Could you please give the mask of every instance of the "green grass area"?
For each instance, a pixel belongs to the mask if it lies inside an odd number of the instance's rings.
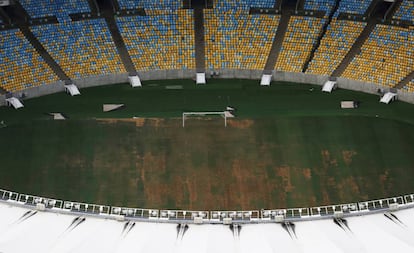
[[[82,89],[82,96],[72,97],[62,93],[24,101],[25,108],[17,111],[6,107],[0,108],[0,120],[6,121],[7,127],[0,128],[1,154],[0,188],[63,199],[97,203],[155,208],[205,209],[255,209],[321,205],[379,198],[414,192],[412,184],[414,177],[414,105],[397,101],[388,105],[380,104],[378,96],[338,89],[332,94],[321,93],[319,86],[288,83],[275,83],[270,87],[260,87],[255,80],[211,80],[206,86],[196,86],[191,80],[144,81],[144,87],[134,89],[125,84]],[[236,107],[237,119],[230,120],[228,128],[223,128],[223,120],[219,118],[188,119],[185,129],[181,127],[181,112],[186,111],[221,111],[228,105]],[[102,103],[125,103],[126,109],[106,113],[102,112]],[[339,106],[341,100],[356,100],[361,102],[360,108],[344,110]],[[130,118],[134,116],[148,119],[135,121],[98,121],[94,118]],[[53,121],[47,112],[62,112],[70,117],[65,121]],[[172,85],[182,85],[183,89],[165,89]]]

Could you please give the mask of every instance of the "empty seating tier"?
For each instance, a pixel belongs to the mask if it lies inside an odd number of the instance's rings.
[[[141,16],[121,17],[117,18],[117,23],[126,46],[136,69],[139,70],[179,69],[195,69],[194,25],[193,18],[193,10],[147,10],[147,16]]]
[[[394,13],[394,18],[397,19],[405,20],[409,21],[414,22],[414,1],[412,0],[404,0],[399,8],[395,14]]]
[[[275,67],[276,70],[290,72],[301,72],[306,61],[310,56],[313,46],[317,41],[318,36],[322,31],[322,27],[325,19],[311,17],[295,16],[291,16],[289,23],[279,55]]]
[[[341,13],[349,13],[363,15],[371,4],[372,0],[341,0],[339,4],[338,10],[335,12],[334,16],[336,17]]]
[[[333,8],[335,4],[335,0],[306,0],[304,5],[304,9],[307,10],[313,10],[324,11],[325,13],[325,17],[329,16],[329,15],[333,9]]]
[[[344,72],[342,76],[350,79],[359,80],[391,87],[395,85],[409,74],[413,70],[414,62],[414,31],[406,28],[382,25],[378,24],[375,28],[368,39],[361,48],[361,53],[356,56]]]
[[[119,5],[121,9],[134,9],[138,8],[151,9],[174,9],[176,10],[182,8],[182,1],[180,0],[156,0],[158,1],[150,0],[118,0]]]
[[[410,81],[406,86],[405,85],[403,89],[409,92],[414,92],[414,80]]]
[[[208,9],[204,11],[205,27],[206,67],[210,69],[263,69],[266,63],[279,22],[280,16],[274,15],[249,15],[247,10],[231,10],[224,12],[218,11],[214,9]]]
[[[59,80],[50,68],[29,42],[19,30],[14,29],[12,30],[0,31],[0,43],[1,47],[0,54],[0,86],[8,91],[13,92],[54,82]]]
[[[40,1],[36,0],[18,0],[32,18],[37,18],[49,16],[55,16],[61,21],[66,20],[70,17],[67,15],[74,13],[90,12],[91,11],[87,0],[44,0]]]
[[[330,75],[336,69],[350,49],[355,41],[359,36],[367,23],[333,19],[328,27],[326,34],[321,41],[320,45],[316,51],[314,56],[306,72],[311,74]]]
[[[241,9],[248,10],[252,7],[259,8],[273,8],[275,4],[276,0],[214,0],[215,4],[214,8],[221,10],[219,11],[230,10],[234,10]]]
[[[59,24],[50,24],[31,27],[32,31],[50,54],[57,62],[70,78],[74,79],[78,79],[91,76],[96,76],[114,73],[127,73],[122,63],[115,46],[106,23],[103,19],[95,19]]]

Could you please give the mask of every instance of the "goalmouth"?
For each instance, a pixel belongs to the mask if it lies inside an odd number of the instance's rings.
[[[228,114],[229,113],[221,111],[223,112],[183,112],[182,115],[182,127],[185,127],[185,121],[188,116],[199,116],[216,115],[221,115],[224,119],[224,126],[227,127],[227,120]]]

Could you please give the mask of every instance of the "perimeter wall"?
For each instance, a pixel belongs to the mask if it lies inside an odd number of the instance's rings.
[[[297,73],[273,71],[272,81],[281,81],[311,84],[322,85],[328,80],[329,76],[313,75],[302,73]],[[128,83],[128,73],[115,74],[89,77],[83,79],[73,80],[79,89],[96,86],[116,84]],[[195,70],[152,70],[154,71],[137,72],[142,81],[152,80],[175,79],[191,79],[195,80]],[[255,79],[259,85],[263,70],[246,70],[220,69],[213,72],[206,71],[207,85],[209,78],[232,79]],[[362,82],[341,78],[337,78],[338,88],[346,89],[379,95],[378,90],[388,91],[390,88],[371,83]],[[61,81],[28,89],[14,93],[14,96],[23,98],[24,99],[37,97],[64,91],[64,83]],[[414,93],[409,93],[402,90],[398,90],[398,99],[410,103],[414,103]],[[0,105],[5,105],[5,94],[0,97]]]

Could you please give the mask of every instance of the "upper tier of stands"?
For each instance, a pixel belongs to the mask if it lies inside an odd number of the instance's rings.
[[[137,70],[179,69],[195,69],[195,63],[194,29],[193,20],[193,10],[147,10],[147,16],[139,16],[121,17],[117,18],[117,24],[123,38],[128,51]]]
[[[13,92],[57,81],[58,78],[44,61],[42,58],[18,29],[0,31],[0,43],[1,47],[0,54],[0,87]]]
[[[32,18],[38,18],[48,16],[56,16],[59,21],[67,21],[70,17],[67,15],[74,13],[89,12],[91,11],[87,0],[44,0],[38,1],[40,0],[18,0]]]
[[[214,0],[215,4],[214,7],[215,9],[219,9],[220,11],[229,10],[241,9],[246,10],[250,9],[251,7],[262,8],[273,8],[276,2],[275,0]],[[279,1],[281,0],[276,0]]]
[[[405,90],[410,92],[414,92],[414,80],[411,81],[405,86],[404,87]]]
[[[407,28],[392,26],[380,25],[379,23],[361,49],[361,53],[356,56],[345,71],[342,76],[346,78],[380,84],[391,87],[395,85],[409,74],[413,70],[414,62],[414,31]]]
[[[338,20],[334,18],[331,22],[324,37],[322,39],[320,45],[316,51],[314,57],[308,66],[307,73],[325,75],[331,75],[334,70],[336,69],[350,49],[366,25],[367,23],[343,20]]]
[[[291,16],[280,53],[275,66],[275,70],[290,72],[301,72],[307,59],[309,58],[314,45],[317,41],[318,36],[322,31],[322,27],[325,21],[325,19],[311,17],[297,16]]]
[[[182,0],[118,0],[119,5],[121,9],[134,9],[138,8],[151,9],[178,9],[182,8],[183,5]]]
[[[30,27],[32,31],[50,54],[62,68],[70,78],[76,79],[91,76],[114,73],[126,73],[126,72],[117,51],[106,23],[103,19],[94,19],[61,24],[49,24]]]
[[[279,15],[249,15],[247,10],[230,10],[225,13],[216,9],[204,9],[205,27],[205,37],[206,67],[209,69],[222,69],[226,68],[233,69],[263,69],[266,63],[278,25],[280,17]]]
[[[413,22],[414,22],[414,1],[412,0],[404,0],[401,5],[397,11],[394,15],[395,20],[396,19],[407,20]]]
[[[334,16],[336,17],[341,13],[347,13],[358,14],[363,15],[366,11],[373,0],[341,0],[339,4],[338,10],[335,12]]]
[[[304,9],[307,10],[315,10],[324,11],[325,13],[325,17],[329,16],[329,15],[333,10],[333,8],[335,4],[335,0],[306,0],[304,5]]]

